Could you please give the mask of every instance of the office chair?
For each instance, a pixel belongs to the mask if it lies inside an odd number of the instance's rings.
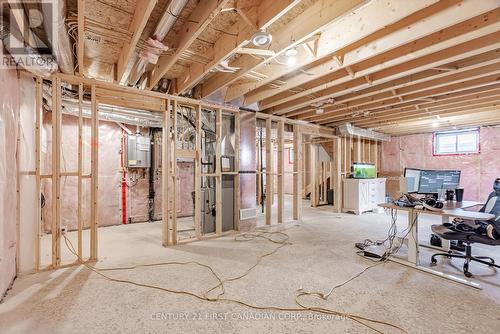
[[[445,256],[448,258],[460,258],[465,259],[463,270],[465,277],[470,277],[473,275],[469,271],[469,265],[472,260],[496,268],[500,268],[495,262],[493,258],[484,256],[472,256],[471,247],[471,243],[478,243],[495,246],[500,245],[500,178],[496,178],[493,188],[495,190],[489,195],[486,204],[478,211],[489,213],[495,215],[496,219],[492,221],[482,222],[477,223],[472,221],[454,221],[454,224],[432,225],[431,230],[442,239],[462,241],[465,245],[465,254],[457,253],[450,250],[448,253],[440,253],[434,254],[431,258],[431,266],[437,263],[436,256]]]

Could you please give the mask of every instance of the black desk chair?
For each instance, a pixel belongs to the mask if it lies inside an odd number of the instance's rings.
[[[495,246],[500,245],[500,238],[498,234],[500,231],[500,179],[496,179],[494,185],[494,191],[489,195],[486,203],[479,211],[493,214],[497,217],[494,221],[482,222],[477,223],[473,222],[468,222],[471,230],[463,229],[457,229],[453,224],[439,225],[432,225],[431,230],[442,239],[462,241],[465,245],[465,254],[457,254],[450,250],[448,253],[440,253],[434,254],[431,258],[431,266],[437,263],[436,256],[445,256],[448,258],[461,258],[465,259],[463,270],[465,277],[471,277],[472,275],[469,271],[469,264],[472,260],[496,268],[500,268],[495,262],[493,258],[484,256],[472,256],[471,247],[471,243],[478,243]],[[485,234],[478,234],[474,227],[484,230]],[[460,224],[466,224],[466,221]]]

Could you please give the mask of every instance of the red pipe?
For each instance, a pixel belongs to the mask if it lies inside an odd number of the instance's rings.
[[[121,160],[122,178],[121,182],[122,202],[122,224],[126,224],[127,222],[127,213],[126,194],[126,186],[127,188],[126,179],[126,170],[124,166],[124,160],[125,138],[125,132],[123,128],[122,130],[121,151]]]

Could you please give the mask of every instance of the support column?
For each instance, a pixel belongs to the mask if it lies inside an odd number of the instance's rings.
[[[201,234],[201,152],[201,111],[202,113],[201,105],[198,105],[196,112],[196,142],[195,147],[196,147],[195,170],[195,180],[194,184],[195,188],[195,204],[194,208],[195,212],[195,233],[197,238],[200,238]]]
[[[273,157],[271,137],[272,136],[271,131],[272,122],[269,117],[266,121],[266,182],[266,201],[265,206],[266,204],[265,221],[266,225],[271,225],[272,204],[273,194],[273,166],[272,155]]]
[[[284,121],[282,120],[278,122],[278,129],[277,133],[278,147],[277,153],[278,165],[277,178],[278,176],[278,203],[277,220],[278,224],[283,222],[284,197],[284,164],[283,160],[284,150]]]
[[[217,108],[216,113],[216,149],[215,153],[216,157],[216,169],[215,171],[216,175],[215,179],[216,183],[216,212],[215,229],[215,233],[218,235],[222,234],[222,186],[221,153],[221,146],[222,124],[222,110]]]
[[[98,225],[98,205],[97,201],[98,193],[98,153],[99,137],[98,128],[99,124],[98,117],[98,112],[96,96],[96,88],[94,84],[91,87],[91,161],[91,239],[90,260],[97,261],[98,253],[98,231],[97,233]]]
[[[170,213],[170,194],[169,181],[171,178],[170,144],[171,146],[170,135],[170,121],[171,109],[170,100],[167,99],[166,104],[166,110],[164,114],[162,129],[162,245],[165,247],[170,245],[169,235]]]
[[[293,146],[294,156],[293,167],[294,171],[293,178],[293,220],[302,220],[302,160],[302,136],[299,125],[293,125]]]
[[[59,78],[54,78],[52,82],[52,176],[52,224],[51,228],[52,238],[52,265],[54,269],[60,266],[60,240],[61,232],[60,230],[61,224],[60,207],[61,209],[60,196],[60,163],[61,141],[61,92],[61,82]]]

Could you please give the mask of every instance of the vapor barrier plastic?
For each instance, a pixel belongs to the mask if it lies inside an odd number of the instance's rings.
[[[2,92],[0,95],[0,208],[0,300],[12,281],[16,273],[15,263],[16,249],[16,152],[18,105],[19,95],[17,74],[15,70],[0,70],[0,85]],[[0,58],[3,54],[3,45],[0,40]]]
[[[20,102],[19,163],[20,178],[19,182],[20,190],[20,199],[19,203],[20,209],[19,232],[20,232],[19,249],[19,270],[21,273],[32,272],[35,268],[35,242],[37,234],[37,226],[41,223],[36,221],[37,208],[40,204],[37,200],[35,169],[35,107],[35,83],[33,79],[27,76],[21,76],[19,87],[21,96]]]

